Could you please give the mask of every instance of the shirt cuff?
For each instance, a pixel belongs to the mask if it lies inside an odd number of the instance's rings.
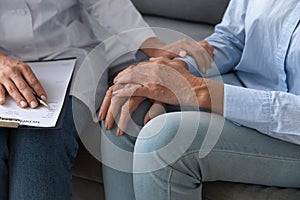
[[[236,122],[247,127],[249,127],[265,133],[270,133],[271,115],[271,92],[257,90],[246,88],[225,84],[224,87],[224,117],[229,120]]]

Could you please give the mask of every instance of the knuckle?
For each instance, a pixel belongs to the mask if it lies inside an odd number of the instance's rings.
[[[106,96],[110,97],[111,95],[112,97],[113,89],[111,86],[106,92]]]
[[[190,39],[184,38],[180,40],[182,44],[189,43],[190,41],[188,40]]]
[[[24,82],[20,82],[19,84],[18,82],[18,87],[20,91],[22,91],[26,89],[27,89],[27,84]]]
[[[131,65],[127,68],[131,70],[132,69],[136,66],[133,65]]]
[[[15,66],[11,67],[10,67],[6,69],[7,74],[11,74],[9,75],[16,74],[14,73],[18,70],[17,67],[13,67]]]
[[[38,79],[34,77],[30,77],[28,80],[28,82],[31,86],[35,86],[39,85],[39,83]]]
[[[5,94],[5,90],[1,84],[0,89],[0,97],[1,95],[4,96]]]
[[[13,85],[9,85],[7,88],[7,92],[11,95],[13,95],[17,92],[17,88]]]
[[[0,76],[1,80],[2,80],[7,77],[6,73],[4,71],[0,71]]]
[[[114,89],[114,85],[113,85],[109,87],[107,91],[108,92],[112,92]]]
[[[29,73],[27,72],[31,72],[31,71],[28,65],[22,62],[20,63],[18,64],[20,65],[18,65],[20,69],[24,72]]]
[[[130,110],[129,103],[127,103],[125,104],[121,107],[121,111],[122,115],[126,115],[130,114],[129,108]]]

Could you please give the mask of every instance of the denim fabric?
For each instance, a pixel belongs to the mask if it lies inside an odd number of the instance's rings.
[[[200,152],[200,148],[202,144],[209,125],[213,127],[215,122],[217,124],[222,122],[222,116],[214,115],[213,120],[210,113],[200,112],[176,112],[163,115],[154,119],[146,126],[141,131],[136,141],[134,138],[127,135],[120,137],[115,136],[114,131],[104,132],[103,137],[107,137],[111,141],[110,145],[115,145],[129,152],[133,151],[134,162],[128,158],[125,170],[121,169],[124,164],[124,158],[107,148],[108,143],[102,146],[102,154],[112,159],[115,164],[121,167],[116,169],[111,166],[103,166],[105,190],[107,200],[120,199],[140,200],[175,199],[201,199],[201,192],[202,182],[216,181],[217,180],[272,186],[287,187],[295,187],[300,188],[300,147],[294,144],[278,140],[262,134],[252,129],[236,125],[228,121],[225,121],[221,135],[211,152],[203,158],[199,158]],[[164,156],[156,151],[169,144],[172,139],[177,135],[189,135],[192,133],[187,129],[182,133],[178,133],[177,131],[184,117],[184,123],[192,122],[197,116],[201,115],[201,119],[197,134],[188,150],[181,152],[181,157],[172,163],[166,163]],[[161,169],[145,173],[131,173],[127,171],[131,166],[132,170],[136,171],[147,166],[167,164]],[[152,158],[142,160],[135,157],[139,153],[149,153],[153,151]],[[180,146],[174,146],[173,151],[169,151],[169,154],[177,154],[180,150]],[[154,136],[148,137],[154,134],[154,130],[159,130]]]
[[[230,122],[225,121],[221,134],[211,151],[201,147],[205,139],[209,125],[213,127],[222,122],[222,117],[213,114],[202,112],[182,112],[180,113],[170,113],[158,117],[151,121],[149,125],[145,126],[141,131],[135,145],[133,166],[134,171],[139,170],[147,165],[154,166],[158,165],[165,166],[160,169],[143,173],[133,173],[135,196],[137,200],[149,200],[166,199],[170,200],[193,199],[197,200],[201,199],[201,194],[202,182],[218,181],[216,180],[283,187],[293,187],[300,188],[300,146],[290,143],[281,141],[262,134],[252,129],[236,125]],[[192,132],[186,129],[180,131],[180,127],[182,122],[189,126],[199,115],[201,120],[196,135],[188,149],[183,151],[180,146],[174,146],[173,150],[166,154],[160,153],[160,150],[171,142],[175,136],[182,135],[190,136]],[[181,157],[172,163],[167,162],[169,154],[177,154],[180,153]],[[153,157],[141,160],[138,156],[138,153],[147,153],[147,155]],[[144,136],[153,135],[153,127],[159,127],[159,131],[155,132],[155,136],[149,137]],[[200,155],[204,153],[208,153],[205,157]]]
[[[101,152],[104,165],[103,171],[106,200],[125,199],[136,200],[187,199],[201,199],[201,192],[202,182],[218,180],[286,187],[300,187],[300,146],[275,139],[248,128],[238,125],[226,120],[221,116],[205,112],[188,111],[167,113],[152,120],[142,128],[143,116],[151,104],[145,101],[134,114],[132,118],[140,126],[129,125],[126,135],[119,137],[115,135],[117,127],[110,131],[103,130],[101,141]],[[240,86],[240,83],[234,74],[222,75],[223,82]],[[216,143],[211,145],[212,149],[205,147],[200,151],[203,141],[207,141],[206,134],[210,129],[209,138],[215,138]],[[182,137],[176,143],[172,140],[177,137]],[[177,111],[177,107],[171,106],[172,111]],[[169,149],[165,148],[173,141]],[[184,143],[187,148],[182,149]],[[142,158],[142,154],[149,155]],[[168,150],[160,152],[164,148]]]
[[[66,109],[63,121],[63,127],[59,129],[10,129],[4,128],[0,129],[0,154],[1,158],[0,163],[0,199],[21,200],[66,200],[71,199],[71,175],[70,171],[79,146],[77,142],[78,136],[73,122],[72,107],[72,98],[68,96],[67,100]]]
[[[7,164],[8,156],[8,148],[7,144],[8,138],[8,133],[7,129],[1,128],[0,129],[0,169],[0,177],[1,175],[0,184],[0,199],[4,199],[3,200],[8,198],[8,168]]]
[[[117,126],[116,126],[110,131],[102,130],[101,141],[101,146],[103,178],[104,184],[105,194],[106,200],[126,199],[130,200],[134,198],[132,172],[132,165],[134,145],[137,136],[143,124],[143,116],[146,114],[147,110],[151,105],[149,101],[144,101],[141,105],[139,109],[134,113],[132,117],[138,127],[131,123],[129,125],[127,129],[127,134],[120,137],[116,136]],[[104,127],[104,124],[101,125]],[[123,152],[125,155],[124,157]]]

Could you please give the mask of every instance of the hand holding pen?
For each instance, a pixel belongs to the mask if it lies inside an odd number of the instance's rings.
[[[44,100],[40,97],[34,92],[33,93],[33,94],[35,97],[38,103],[48,108],[49,106],[46,102],[45,100]]]
[[[19,107],[24,108],[28,107],[34,108],[38,107],[39,103],[43,105],[40,100],[41,100],[45,103],[47,99],[47,95],[44,89],[39,81],[32,71],[30,67],[25,63],[17,60],[5,55],[0,52],[0,104],[5,104],[6,94],[12,97]]]

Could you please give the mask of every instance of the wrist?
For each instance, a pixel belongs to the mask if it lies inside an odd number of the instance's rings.
[[[193,89],[197,97],[199,107],[202,108],[210,110],[213,112],[223,115],[224,103],[224,85],[221,83],[219,83],[210,79],[203,78],[197,77],[195,82],[197,83],[193,85]]]

